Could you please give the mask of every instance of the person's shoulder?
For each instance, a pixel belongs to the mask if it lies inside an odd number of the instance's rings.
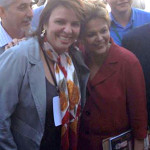
[[[114,44],[115,53],[120,61],[121,62],[127,62],[129,64],[135,62],[139,61],[138,60],[136,56],[130,51],[127,49],[116,44]]]
[[[37,39],[33,38],[28,38],[30,39],[24,40],[18,43],[19,44],[6,50],[0,55],[0,66],[4,66],[6,65],[13,64],[13,66],[25,68],[25,67],[29,62],[31,60],[31,57],[33,57],[32,59],[34,59],[35,56],[36,57],[38,51],[37,48],[39,48]]]
[[[12,47],[13,50],[17,52],[16,53],[24,54],[29,52],[30,51],[31,51],[37,48],[38,46],[38,41],[36,37],[30,37],[24,40],[19,42],[16,46]]]
[[[133,11],[138,14],[147,15],[147,16],[150,15],[150,12],[148,12],[144,10],[137,8],[132,8]]]
[[[147,11],[136,8],[132,8],[133,12],[134,26],[137,27],[135,26],[140,26],[146,24],[146,23],[150,23],[150,12],[147,12]]]
[[[6,50],[5,51],[1,56],[5,58],[6,57],[11,56],[9,57],[13,57],[17,59],[17,58],[28,57],[29,53],[31,53],[31,52],[36,50],[39,46],[38,41],[36,37],[30,37],[30,38],[20,41],[18,44]]]
[[[135,37],[135,39],[139,38],[143,38],[141,37],[144,36],[148,34],[149,36],[150,27],[150,23],[148,24],[146,24],[142,26],[137,27],[133,29],[124,35],[123,39],[130,38],[134,39]]]

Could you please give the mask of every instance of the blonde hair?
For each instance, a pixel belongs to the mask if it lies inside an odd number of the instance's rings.
[[[83,25],[84,29],[83,27],[81,35],[85,30],[85,27],[88,22],[92,19],[97,18],[103,18],[107,23],[110,28],[110,23],[111,23],[108,10],[107,11],[106,5],[103,1],[99,0],[82,0],[82,1],[84,5],[84,9],[85,17],[83,23]]]

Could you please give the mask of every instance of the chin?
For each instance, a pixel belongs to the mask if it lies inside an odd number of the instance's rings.
[[[68,46],[67,48],[65,47],[60,47],[62,48],[58,48],[56,49],[58,50],[54,49],[57,53],[57,54],[61,54],[68,51]]]
[[[129,10],[130,9],[127,5],[126,7],[120,9],[120,12],[124,13],[125,12]]]
[[[31,26],[29,25],[27,26],[22,27],[22,29],[21,29],[25,34],[25,36],[27,36],[31,30]]]

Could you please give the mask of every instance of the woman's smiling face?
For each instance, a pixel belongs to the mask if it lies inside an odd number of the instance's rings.
[[[68,51],[68,49],[74,42],[77,39],[80,32],[80,21],[77,16],[75,12],[70,8],[67,8],[61,5],[57,7],[52,11],[52,12],[49,18],[48,24],[47,24],[45,28],[46,28],[47,39],[48,41],[52,46],[57,53],[60,54],[66,51]]]
[[[85,33],[84,42],[85,47],[88,52],[94,55],[99,55],[104,54],[107,50],[109,46],[110,36],[109,27],[107,23],[103,18],[97,18],[99,17],[95,18],[94,18],[89,21],[86,25]]]

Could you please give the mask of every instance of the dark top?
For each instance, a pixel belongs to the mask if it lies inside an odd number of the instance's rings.
[[[61,126],[56,127],[54,123],[53,112],[53,102],[52,104],[53,97],[57,96],[58,95],[57,92],[56,87],[53,85],[46,79],[46,97],[47,103],[46,112],[45,129],[43,137],[41,143],[40,150],[60,150],[61,133]]]
[[[136,55],[140,62],[141,63],[144,74],[146,86],[147,103],[148,117],[148,124],[150,129],[150,24],[146,24],[146,25],[133,29],[133,30],[124,36],[122,43],[123,46],[128,49]]]

